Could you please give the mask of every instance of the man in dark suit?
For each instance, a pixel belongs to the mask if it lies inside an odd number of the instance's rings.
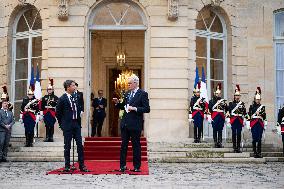
[[[94,98],[93,102],[92,103],[92,107],[94,108],[93,117],[94,119],[93,123],[92,132],[91,136],[93,137],[97,134],[98,137],[101,137],[101,132],[104,120],[106,116],[105,108],[107,107],[107,99],[103,97],[103,90],[99,90],[98,93],[98,98]]]
[[[0,162],[6,162],[7,160],[7,155],[9,143],[11,135],[12,126],[13,126],[15,122],[14,119],[13,112],[10,111],[8,107],[9,106],[9,102],[6,100],[2,100],[2,108],[0,111]]]
[[[83,92],[78,91],[78,83],[75,82],[76,90],[75,88],[74,95],[73,93],[75,99],[78,103],[78,109],[80,113],[80,120],[81,122],[81,117],[84,111],[84,101]]]
[[[126,169],[126,159],[129,140],[130,138],[133,146],[133,158],[134,172],[140,172],[141,162],[141,149],[140,138],[143,125],[143,113],[149,113],[150,111],[149,101],[148,97],[148,93],[140,89],[139,88],[139,79],[136,75],[132,75],[128,80],[128,87],[129,91],[124,96],[123,102],[119,102],[118,98],[113,98],[113,102],[115,103],[117,108],[125,111],[122,117],[120,125],[121,129],[121,135],[122,141],[120,153],[120,167],[119,171],[124,172]]]
[[[88,171],[84,164],[83,148],[82,141],[81,130],[80,113],[79,104],[74,97],[73,93],[74,93],[76,86],[75,87],[75,82],[72,80],[67,80],[63,83],[66,92],[59,99],[56,108],[56,116],[58,120],[59,125],[63,132],[64,138],[64,149],[65,167],[64,171],[69,173],[70,169],[70,154],[71,144],[72,138],[74,138],[76,142],[77,148],[79,167],[80,171],[87,172],[89,172]]]

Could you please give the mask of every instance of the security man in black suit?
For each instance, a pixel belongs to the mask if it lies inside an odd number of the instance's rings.
[[[78,103],[78,109],[80,113],[80,117],[79,118],[81,122],[81,117],[84,111],[84,103],[83,92],[78,91],[78,83],[75,82],[76,89],[75,90],[73,94],[75,99]]]
[[[140,172],[141,162],[141,148],[140,139],[143,123],[143,113],[149,113],[150,111],[149,101],[148,97],[148,93],[140,89],[139,88],[139,79],[136,75],[132,75],[128,80],[128,87],[129,91],[125,94],[122,103],[117,98],[113,98],[113,102],[115,103],[117,108],[125,111],[122,117],[120,125],[121,129],[121,136],[122,140],[120,154],[120,167],[119,171],[123,173],[126,169],[127,151],[130,137],[132,142],[133,148],[133,158],[134,172]]]
[[[103,97],[103,90],[98,90],[98,98],[94,98],[94,99],[92,103],[92,107],[94,108],[93,117],[94,118],[93,123],[92,131],[91,136],[93,137],[97,134],[98,137],[101,137],[101,132],[104,120],[106,116],[105,108],[107,107],[107,99]]]
[[[70,169],[70,154],[71,144],[72,138],[74,138],[76,142],[77,148],[79,167],[80,171],[84,172],[88,172],[88,169],[85,167],[84,162],[83,149],[81,131],[80,113],[79,104],[76,100],[73,94],[76,88],[75,83],[73,80],[67,80],[63,84],[66,92],[59,99],[56,108],[56,115],[59,125],[63,132],[64,138],[64,149],[65,167],[64,171],[69,173]]]

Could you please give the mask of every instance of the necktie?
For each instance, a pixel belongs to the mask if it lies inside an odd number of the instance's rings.
[[[8,117],[7,109],[6,111],[5,109],[6,117]]]
[[[71,96],[71,98],[70,96],[72,108],[73,114],[73,119],[77,119],[77,113],[75,101],[74,97]]]
[[[131,100],[134,96],[134,92],[133,90],[130,94],[129,101],[131,101]]]

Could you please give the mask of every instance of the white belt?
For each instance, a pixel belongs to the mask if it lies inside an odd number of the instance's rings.
[[[214,112],[224,113],[224,110],[217,109],[215,110],[212,111]]]
[[[244,115],[240,114],[230,114],[233,116],[237,116],[242,117]]]
[[[260,116],[253,116],[252,119],[264,119]]]
[[[49,106],[45,106],[46,109],[55,109],[55,107]]]
[[[201,108],[195,108],[192,110],[204,110]]]

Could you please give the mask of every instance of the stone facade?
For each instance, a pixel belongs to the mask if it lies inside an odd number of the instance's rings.
[[[178,18],[173,20],[168,19],[168,0],[133,0],[143,11],[147,19],[147,27],[145,35],[144,78],[144,87],[149,93],[151,109],[151,113],[145,116],[145,133],[149,140],[157,141],[172,140],[180,140],[189,136],[187,114],[188,104],[192,91],[195,76],[196,58],[196,21],[198,13],[202,8],[211,4],[211,0],[197,0],[191,1],[187,0],[171,1],[174,3],[178,2]],[[56,94],[60,96],[63,92],[62,84],[65,79],[71,78],[76,80],[79,84],[79,89],[86,94],[92,89],[88,89],[88,70],[90,49],[88,45],[88,20],[94,8],[105,1],[87,0],[67,0],[68,6],[68,20],[63,21],[58,18],[60,0],[26,0],[24,6],[17,0],[5,1],[1,0],[0,15],[0,84],[8,84],[8,88],[11,89],[12,39],[12,30],[15,17],[22,8],[30,4],[39,9],[42,22],[42,86],[46,87],[48,77],[54,78]],[[232,99],[235,84],[240,84],[242,91],[242,99],[248,104],[252,101],[256,86],[261,86],[263,90],[263,102],[267,107],[268,118],[270,129],[268,129],[270,135],[269,139],[273,139],[271,130],[275,122],[274,110],[275,82],[275,76],[273,41],[273,12],[284,7],[284,1],[280,0],[269,1],[261,0],[253,0],[249,1],[241,0],[225,0],[215,8],[225,20],[227,29],[227,65],[228,99]],[[87,132],[86,124],[83,124],[85,136]],[[89,95],[85,95],[85,101],[88,101]],[[88,121],[85,114],[84,123]]]

